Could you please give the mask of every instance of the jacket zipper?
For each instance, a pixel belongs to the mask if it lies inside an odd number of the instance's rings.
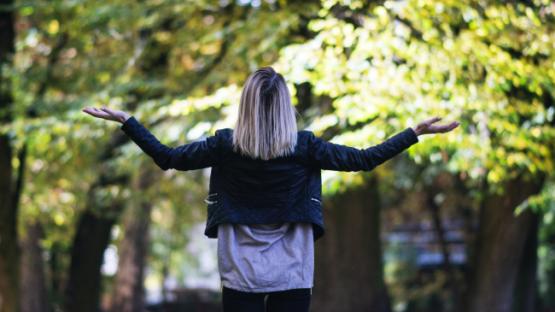
[[[214,196],[218,194],[219,193],[211,193],[213,194],[208,194],[208,195],[204,200],[205,203],[209,204],[213,204],[217,203],[217,200],[212,201],[208,199],[212,196]]]

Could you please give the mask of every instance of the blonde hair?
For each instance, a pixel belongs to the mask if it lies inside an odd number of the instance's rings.
[[[241,94],[238,117],[233,135],[233,144],[234,150],[244,155],[265,160],[281,156],[286,156],[294,151],[297,139],[296,111],[291,103],[290,94],[284,78],[271,67],[263,67],[258,69],[247,78]]]

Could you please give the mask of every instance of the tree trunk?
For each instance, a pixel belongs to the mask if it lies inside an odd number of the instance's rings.
[[[109,242],[112,227],[123,211],[122,203],[116,203],[109,207],[97,207],[93,197],[89,197],[85,213],[80,218],[76,235],[73,242],[71,256],[71,262],[68,282],[66,286],[66,312],[77,311],[97,311],[99,306],[101,274],[100,270],[105,249]],[[103,166],[105,162],[115,157],[117,149],[123,144],[129,142],[129,138],[121,131],[117,130],[97,161],[100,171],[96,182],[91,188],[90,193],[94,194],[96,188],[118,183],[126,183],[128,176],[114,177],[113,172]],[[137,66],[141,72],[148,73],[159,68],[166,69],[169,50],[152,48],[148,41],[155,29],[142,29],[139,33],[139,40],[144,41],[147,47],[153,51],[142,52],[144,57],[137,61]],[[137,102],[149,98],[140,91],[137,95]],[[101,215],[93,212],[94,210],[109,211],[111,216]],[[171,24],[171,17],[164,24],[164,27]],[[128,108],[132,109],[135,103],[129,103]],[[155,97],[160,94],[153,93],[150,97]]]
[[[325,206],[324,213],[326,225],[326,235],[317,242],[315,258],[315,278],[314,297],[312,303],[312,311],[371,311],[375,312],[390,311],[390,304],[387,290],[383,279],[380,231],[380,202],[375,177],[364,187],[349,190],[344,193],[325,200]]]
[[[140,199],[132,201],[131,207],[128,207],[124,215],[123,226],[125,233],[122,241],[119,246],[119,258],[117,274],[116,276],[111,311],[116,312],[140,312],[144,311],[144,289],[143,285],[144,277],[144,270],[148,248],[149,229],[150,221],[150,214],[152,206],[149,201],[141,196],[152,183],[152,175],[147,172],[140,175],[132,187]]]
[[[144,311],[144,289],[143,285],[144,277],[144,270],[148,246],[148,234],[150,219],[151,204],[144,202],[134,207],[129,207],[126,213],[124,221],[125,234],[122,242],[120,243],[118,268],[114,288],[114,292],[111,311],[116,312],[137,312]]]
[[[526,240],[523,253],[522,260],[520,264],[517,285],[515,291],[515,305],[513,311],[518,312],[536,312],[538,295],[538,290],[537,286],[538,282],[536,277],[537,271],[537,265],[538,259],[537,254],[538,244],[539,216],[534,214],[532,224],[529,230],[526,234]]]
[[[48,312],[49,309],[46,290],[44,270],[44,264],[42,254],[42,249],[40,246],[40,240],[43,234],[42,226],[37,222],[27,224],[26,229],[25,237],[22,238],[21,247],[22,252],[21,271],[21,312]]]
[[[17,232],[17,204],[14,200],[13,173],[12,162],[13,153],[10,140],[7,135],[0,135],[0,310],[4,312],[18,312],[19,306],[19,250]],[[11,92],[11,83],[6,67],[11,65],[15,47],[15,36],[13,8],[14,0],[0,0],[0,7],[4,8],[0,13],[0,123],[11,122],[12,117],[13,98]]]
[[[89,191],[85,210],[79,219],[75,236],[72,243],[71,252],[71,261],[68,276],[68,280],[65,286],[65,300],[64,304],[67,312],[77,311],[82,312],[98,312],[101,287],[101,267],[105,250],[110,240],[112,227],[123,211],[124,204],[113,200],[107,203],[99,203],[95,196],[98,190],[111,185],[123,184],[128,182],[128,176],[115,176],[109,167],[102,164],[114,156],[115,150],[128,139],[121,131],[113,135],[108,145],[102,153],[97,162],[99,167],[99,176]]]
[[[101,287],[101,276],[100,271],[103,260],[104,252],[110,240],[111,229],[116,219],[102,218],[98,216],[88,209],[80,217],[76,234],[73,241],[71,253],[71,261],[68,281],[66,287],[66,312],[98,312]],[[116,210],[121,210],[121,207],[112,207]]]
[[[0,136],[0,306],[2,312],[18,312],[19,294],[19,262],[20,252],[18,244],[17,229],[17,206],[12,203],[12,169],[11,162],[12,154],[10,142],[7,136]]]
[[[511,312],[513,307],[513,300],[518,272],[523,256],[524,247],[530,231],[534,224],[536,217],[529,209],[517,216],[514,215],[514,209],[527,198],[540,191],[544,179],[539,179],[532,181],[525,181],[521,177],[507,182],[503,195],[491,195],[486,198],[480,216],[479,232],[477,239],[476,258],[468,290],[467,311],[476,312]]]

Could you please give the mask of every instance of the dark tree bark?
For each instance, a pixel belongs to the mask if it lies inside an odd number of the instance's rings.
[[[132,201],[131,207],[126,208],[123,221],[124,234],[123,239],[119,245],[119,257],[117,274],[116,276],[111,311],[116,312],[140,312],[144,311],[144,270],[148,249],[151,203],[143,198],[139,197],[139,199]],[[142,194],[152,184],[153,178],[153,174],[147,171],[142,173],[138,178],[133,185],[133,189],[136,194]]]
[[[16,188],[13,184],[13,172],[12,163],[13,151],[9,137],[5,135],[0,135],[0,310],[7,312],[17,312],[19,308],[19,251],[17,231],[17,204],[14,200],[14,193]],[[11,65],[15,49],[15,42],[14,15],[12,9],[14,5],[14,0],[0,0],[0,46],[0,122],[3,123],[12,121],[13,98],[11,92],[11,81],[7,75],[8,71],[6,67]]]
[[[65,307],[66,312],[98,312],[101,286],[101,276],[100,271],[103,260],[103,256],[110,239],[111,229],[116,220],[112,218],[99,217],[91,210],[86,210],[80,217],[76,234],[73,240],[71,255],[71,261],[68,281],[66,287],[66,297]],[[120,204],[114,204],[112,209],[117,210],[121,210]]]
[[[22,249],[21,262],[21,312],[46,312],[50,311],[47,297],[44,270],[44,263],[42,255],[43,250],[40,245],[40,240],[43,236],[42,226],[37,221],[26,225],[26,232],[21,242]]]
[[[7,136],[0,136],[0,306],[2,311],[11,312],[17,312],[19,300],[19,264],[20,252],[18,244],[17,225],[17,208],[12,202],[12,168],[11,164],[12,152],[11,145]]]
[[[480,213],[480,219],[479,231],[477,239],[476,256],[468,290],[467,307],[465,311],[478,312],[512,312],[514,301],[514,294],[520,265],[523,259],[525,245],[528,238],[528,234],[534,226],[536,216],[529,209],[517,216],[514,215],[514,208],[530,196],[540,191],[543,183],[543,177],[529,182],[520,177],[506,183],[503,195],[489,195],[485,200]]]
[[[84,213],[79,218],[76,234],[73,239],[71,250],[71,260],[67,283],[65,287],[65,312],[77,311],[82,312],[98,312],[101,287],[101,266],[103,262],[104,251],[107,247],[111,237],[111,230],[121,214],[124,206],[122,202],[115,200],[108,202],[97,202],[96,195],[99,189],[116,184],[124,184],[128,181],[128,176],[113,176],[109,168],[99,165],[99,178],[90,188]],[[100,160],[109,159],[115,147],[124,137],[120,134],[113,136],[111,141]]]
[[[0,0],[0,122],[10,122],[13,117],[12,115],[13,99],[10,88],[11,86],[11,81],[8,76],[8,71],[6,67],[11,65],[13,60],[13,56],[15,52],[15,30],[14,26],[15,20],[13,12],[14,4],[14,0]]]
[[[538,297],[538,282],[536,276],[538,259],[537,255],[538,245],[538,238],[539,222],[540,216],[534,213],[532,224],[527,233],[522,234],[527,236],[519,269],[517,284],[515,291],[515,305],[513,311],[518,312],[534,312],[538,311],[537,307]]]
[[[326,235],[316,243],[315,266],[315,284],[312,305],[312,311],[373,311],[377,312],[390,311],[390,301],[383,277],[382,264],[382,249],[380,237],[380,201],[376,181],[374,177],[363,187],[349,190],[342,194],[324,200],[324,213],[326,225]]]

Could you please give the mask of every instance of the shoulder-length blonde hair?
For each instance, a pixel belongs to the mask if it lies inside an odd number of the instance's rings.
[[[233,134],[233,144],[234,150],[244,155],[265,160],[293,153],[297,140],[296,110],[291,103],[290,94],[284,78],[271,67],[263,67],[258,69],[247,78],[241,94],[238,117]]]

